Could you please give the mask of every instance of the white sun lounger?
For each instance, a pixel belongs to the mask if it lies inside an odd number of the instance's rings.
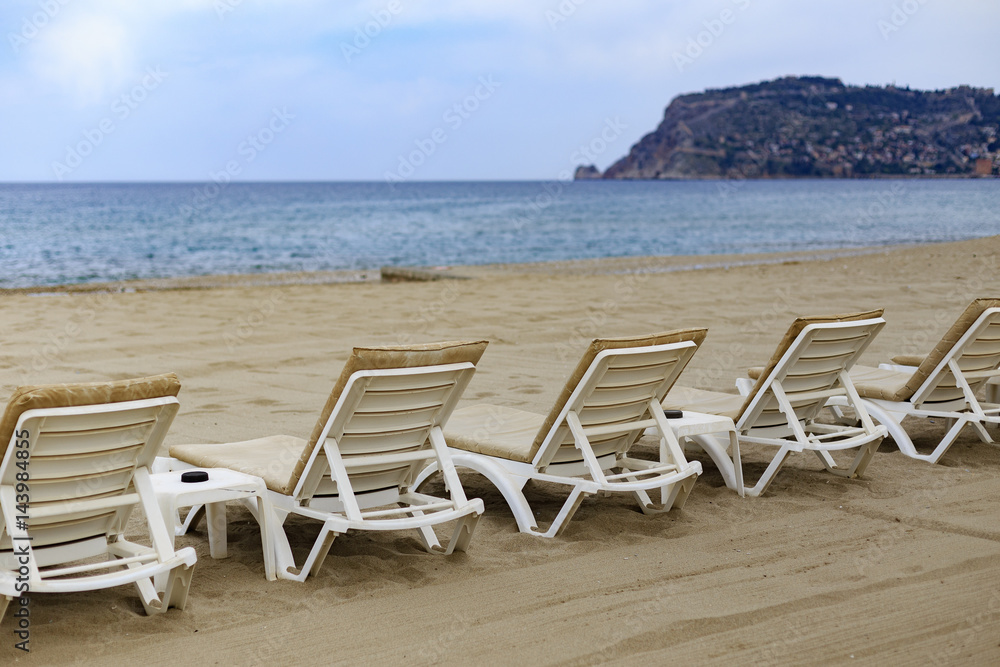
[[[174,445],[169,455],[191,467],[232,469],[264,479],[275,516],[267,523],[272,533],[278,577],[300,581],[319,571],[336,537],[350,530],[417,530],[429,552],[465,551],[484,507],[479,499],[467,499],[448,454],[441,430],[471,377],[487,343],[482,341],[354,349],[309,439],[282,435],[235,443],[212,445]],[[320,521],[324,524],[301,569],[297,569],[283,524],[290,513]],[[414,476],[430,459],[444,470],[449,497],[445,498],[415,492]],[[457,523],[447,547],[441,547],[432,526],[453,521]]]
[[[633,493],[644,513],[664,512],[682,506],[702,469],[699,463],[687,461],[660,408],[660,402],[688,362],[707,332],[701,328],[633,338],[596,339],[591,343],[548,415],[481,403],[455,411],[444,430],[454,464],[482,473],[500,490],[509,505],[522,532],[543,537],[554,537],[563,529],[585,497],[602,492]],[[570,487],[570,495],[547,530],[539,530],[534,513],[522,491],[529,479]],[[653,428],[660,438],[658,461],[631,458],[630,449],[646,428]],[[418,477],[419,484],[440,468],[432,462]],[[647,492],[659,490],[659,502],[654,502]]]
[[[971,303],[929,354],[923,357],[910,355],[893,357],[893,364],[883,364],[878,368],[856,367],[850,372],[856,388],[870,414],[885,426],[900,450],[909,457],[935,463],[941,458],[966,426],[971,426],[983,442],[994,442],[985,427],[989,424],[1000,424],[1000,405],[979,400],[976,395],[983,385],[1000,377],[1000,299],[977,299]],[[919,454],[902,424],[905,417],[944,420],[948,425],[942,439],[930,454]]]
[[[880,310],[829,317],[803,317],[795,320],[766,366],[750,373],[757,378],[752,385],[749,380],[737,383],[744,396],[675,386],[662,405],[667,408],[729,417],[735,422],[740,445],[757,444],[777,447],[778,451],[755,486],[745,490],[746,495],[757,496],[764,493],[790,454],[807,450],[814,451],[829,472],[848,477],[862,475],[886,433],[885,427],[875,425],[862,406],[848,375],[850,369],[884,325]],[[857,410],[860,427],[850,427],[817,422],[816,418],[831,396],[838,396]],[[726,445],[711,435],[700,435],[689,438],[705,449],[719,465],[724,465],[729,459],[725,452]],[[828,452],[858,447],[858,453],[847,469],[839,469]]]
[[[24,595],[23,583],[30,594],[88,591],[135,583],[147,614],[184,608],[197,556],[191,547],[174,550],[151,486],[149,468],[178,409],[179,382],[173,374],[117,382],[19,387],[13,394],[0,421],[0,510],[0,618],[10,601]],[[146,517],[151,547],[126,540],[123,534],[131,512],[138,506]],[[159,575],[165,580],[161,600],[152,580]]]

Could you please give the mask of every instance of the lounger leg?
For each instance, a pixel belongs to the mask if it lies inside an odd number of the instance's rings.
[[[432,527],[430,526],[423,526],[418,528],[418,532],[425,548],[430,553],[443,553],[445,550],[441,545]],[[418,511],[414,511],[414,516],[420,516],[424,513]]]
[[[660,503],[653,502],[647,491],[639,490],[631,492],[639,505],[642,512],[647,515],[661,514],[683,506],[698,477],[694,476],[669,484],[659,487]],[[606,493],[611,496],[611,491]],[[627,469],[621,472],[629,472]]]
[[[332,529],[328,524],[324,524],[302,569],[301,575],[306,575],[299,579],[303,581],[310,574],[317,576],[326,558],[334,540],[339,534]]]
[[[454,552],[466,552],[471,539],[480,519],[480,515],[476,514],[472,514],[461,518],[459,521],[445,551],[445,555],[449,555]]]
[[[304,581],[308,573],[299,570],[295,565],[294,559],[283,524],[288,514],[286,510],[274,510],[273,520],[269,521],[270,541],[273,548],[277,578],[296,581]]]
[[[522,531],[543,537],[554,537],[559,535],[568,523],[579,507],[583,499],[587,494],[584,493],[582,487],[575,484],[569,496],[550,526],[547,531],[543,532],[536,528],[528,531]]]
[[[147,615],[152,615],[165,612],[166,608],[162,603],[157,591],[150,578],[142,578],[134,582],[139,594],[142,604]],[[163,585],[165,591],[170,582],[170,577],[171,573],[166,574],[166,584]]]
[[[824,465],[826,469],[832,472],[838,467],[836,463],[833,459],[829,452],[822,450],[814,450]]]
[[[447,550],[441,546],[434,532],[428,525],[419,529],[422,541],[428,552],[435,553],[445,552],[450,553],[454,547],[450,544]],[[440,471],[440,467],[437,461],[432,461],[415,477],[412,488],[419,491],[420,487],[434,474]]]
[[[848,471],[848,477],[859,477],[863,475],[878,449],[881,443],[881,438],[875,438],[873,441],[862,446],[851,467]]]
[[[9,605],[13,598],[10,596],[2,595],[4,596],[0,596],[0,621],[1,623],[4,616]]]
[[[479,519],[478,513],[464,516],[457,520],[456,526],[447,546],[442,546],[432,526],[424,526],[417,528],[426,550],[430,553],[449,555],[456,550],[462,552],[466,550]],[[424,516],[418,508],[411,506],[414,516]]]
[[[919,456],[915,457],[930,461],[932,463],[937,463],[940,458],[945,454],[968,422],[960,419],[961,420],[953,420],[955,422],[947,432],[942,440],[930,455],[926,456]]]
[[[776,455],[754,487],[746,489],[746,494],[752,497],[756,497],[762,495],[767,489],[787,458],[792,452],[790,448],[783,446]]]
[[[261,535],[262,549],[265,568],[265,576],[270,582],[277,579],[276,573],[275,550],[273,539],[273,530],[272,526],[276,521],[276,517],[265,487],[256,499],[247,499],[248,501],[256,500],[257,513],[255,517],[257,519]]]
[[[881,438],[874,438],[874,439],[861,445],[857,454],[853,460],[850,467],[846,469],[839,468],[833,469],[827,466],[827,470],[832,474],[846,478],[853,478],[862,476],[873,458],[882,440]]]
[[[737,431],[729,431],[730,445],[730,450],[732,454],[732,462],[734,474],[735,487],[740,497],[745,497],[745,491],[742,466],[740,446]]]
[[[482,458],[453,453],[452,460],[457,468],[466,467],[485,476],[502,494],[515,517],[519,530],[524,533],[544,537],[553,537],[559,534],[578,508],[583,498],[590,494],[585,493],[581,484],[575,484],[568,498],[547,530],[543,531],[539,530],[532,510],[522,491],[528,479],[511,473]],[[421,472],[414,484],[415,489],[436,470],[436,464],[432,464]]]
[[[889,435],[903,454],[909,457],[927,461],[932,461],[929,456],[922,455],[917,452],[910,438],[900,423],[905,415],[891,412],[872,402],[867,401],[863,404],[873,419],[886,427]]]
[[[661,498],[667,497],[664,503],[666,509],[682,509],[686,502],[697,480],[697,476],[691,476],[675,483],[661,490]],[[666,495],[663,491],[667,491]]]
[[[530,506],[523,494],[522,490],[528,480],[524,477],[516,476],[508,473],[499,466],[477,457],[453,453],[452,459],[456,467],[463,467],[468,468],[485,476],[502,494],[515,517],[519,530],[524,533],[537,534],[537,524]],[[432,464],[418,475],[417,480],[424,481],[429,475],[427,470],[436,469],[436,464]],[[414,487],[418,488],[419,484],[415,482]]]
[[[270,524],[276,520],[266,487],[262,487],[257,496],[239,499],[238,502],[248,509],[260,528],[266,579],[270,581],[276,580],[275,565],[275,550],[272,544],[272,532]]]
[[[994,442],[992,438],[986,429],[984,424],[978,421],[974,421],[970,423],[976,431],[981,441],[985,443],[992,443]]]
[[[170,572],[166,589],[163,595],[163,599],[162,606],[164,610],[168,609],[172,607],[182,610],[185,608],[194,571],[194,566],[188,567],[180,566]]]
[[[669,509],[664,502],[654,503],[648,493],[644,490],[632,491],[633,498],[635,498],[642,512],[648,515],[662,513]],[[668,495],[670,491],[670,484],[660,488],[661,500],[665,499]],[[610,493],[605,494],[610,496]]]
[[[195,567],[193,566],[179,565],[164,575],[166,581],[161,598],[150,578],[141,578],[134,582],[139,593],[142,604],[147,615],[152,615],[166,612],[171,607],[183,610],[185,606]]]
[[[183,535],[186,529],[182,530],[178,520],[179,514],[173,498],[169,496],[158,497],[159,509],[166,528],[166,532],[171,548],[174,547],[176,535]],[[153,582],[154,590],[151,597],[147,597],[140,587],[140,595],[144,596],[144,606],[151,604],[154,599],[158,601],[156,591],[164,591],[168,580],[168,573],[159,573],[154,576]]]
[[[272,532],[277,566],[277,576],[281,579],[303,582],[310,574],[317,575],[338,533],[334,532],[328,525],[324,524],[306,560],[301,569],[296,569],[287,536],[281,526],[277,526]]]
[[[639,490],[631,491],[631,494],[636,501],[643,513],[648,515],[663,513],[669,510],[669,506],[665,504],[665,500],[669,494],[671,485],[660,486],[660,501],[662,502],[657,503],[653,501],[646,490]],[[629,468],[621,466],[617,466],[610,469],[617,474],[627,475],[632,472]],[[614,492],[607,490],[602,490],[597,493],[597,497],[608,497],[613,496]],[[624,479],[631,482],[636,481],[638,476],[643,472],[638,471],[631,477],[625,477]]]

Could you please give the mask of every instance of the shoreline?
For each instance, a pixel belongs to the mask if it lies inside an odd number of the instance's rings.
[[[31,286],[0,289],[0,295],[40,295],[149,292],[230,288],[272,287],[418,281],[446,279],[475,279],[514,273],[581,275],[613,275],[647,273],[665,273],[821,261],[895,252],[902,250],[966,241],[944,241],[940,242],[743,254],[632,256],[593,258],[498,264],[435,266],[398,266],[359,270],[301,271],[240,274],[218,274]],[[980,241],[994,237],[987,236],[968,241]]]

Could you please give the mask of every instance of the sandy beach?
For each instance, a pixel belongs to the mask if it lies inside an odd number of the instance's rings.
[[[520,534],[499,492],[475,474],[463,475],[468,496],[483,498],[487,509],[468,553],[444,557],[425,554],[414,533],[350,534],[337,539],[320,574],[301,583],[265,581],[258,528],[246,510],[230,507],[229,559],[212,560],[203,526],[177,542],[197,549],[198,561],[187,609],[147,618],[133,587],[52,597],[32,596],[31,655],[14,650],[10,616],[3,620],[0,660],[8,664],[534,664],[801,663],[998,664],[1000,654],[1000,447],[982,443],[968,429],[937,466],[904,457],[891,442],[883,443],[864,479],[848,480],[826,474],[814,456],[794,456],[763,498],[743,499],[727,488],[709,458],[685,508],[660,516],[643,516],[629,496],[586,500],[563,535],[550,541]],[[102,293],[8,294],[0,296],[0,402],[19,384],[110,380],[173,371],[181,378],[180,410],[166,444],[237,441],[277,433],[307,437],[353,345],[482,338],[491,341],[461,405],[480,400],[546,413],[589,339],[706,325],[709,335],[680,381],[683,385],[734,392],[734,379],[766,360],[794,317],[884,308],[887,326],[862,359],[866,365],[930,349],[973,297],[1000,295],[1000,236],[965,242],[806,257],[660,258],[450,269],[470,279],[390,283],[252,284]],[[743,456],[746,478],[754,483],[773,452],[746,447]],[[918,448],[929,449],[943,433],[943,424],[917,424],[912,431]],[[540,484],[529,491],[543,513],[557,510],[564,497]],[[306,548],[319,528],[307,521],[289,522],[294,548]]]

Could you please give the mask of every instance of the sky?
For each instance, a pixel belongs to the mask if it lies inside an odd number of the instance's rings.
[[[0,19],[4,36],[0,56],[0,181],[449,180],[565,179],[578,164],[593,162],[603,171],[659,123],[668,101],[680,94],[795,75],[828,75],[852,84],[886,84],[936,90],[962,84],[1000,89],[1000,3],[990,0],[648,0],[372,0],[2,0]]]

